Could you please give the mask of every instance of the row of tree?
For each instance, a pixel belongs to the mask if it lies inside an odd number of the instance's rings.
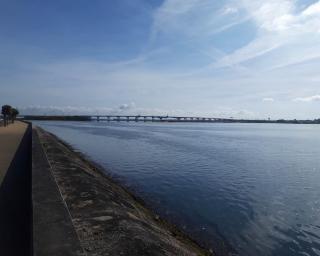
[[[10,120],[13,124],[16,118],[19,114],[19,111],[15,108],[9,105],[3,105],[1,111],[2,116],[3,114],[3,120],[4,126],[7,126],[9,123]]]

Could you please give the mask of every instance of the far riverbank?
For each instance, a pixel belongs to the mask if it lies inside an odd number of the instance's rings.
[[[23,118],[30,121],[92,121],[121,122],[151,122],[184,123],[254,123],[285,124],[320,124],[320,118],[316,119],[296,120],[298,119],[274,119],[276,120],[268,119],[248,119],[226,118],[200,117],[174,116],[148,115],[149,116],[141,115],[76,115],[58,115],[52,116],[46,115],[42,116],[36,115],[24,115]]]

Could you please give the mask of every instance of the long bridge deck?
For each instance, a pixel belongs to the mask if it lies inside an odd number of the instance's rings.
[[[176,116],[169,116],[147,115],[93,115],[92,117],[91,115],[91,120],[102,121],[115,121],[119,122],[122,121],[131,122],[129,121],[138,122],[227,122],[233,120],[231,119],[218,118],[208,117],[198,117]]]
[[[217,122],[235,122],[237,119],[228,118],[206,117],[187,116],[151,115],[44,115],[40,116],[36,115],[25,115],[19,117],[25,120],[50,120],[73,121],[105,121],[110,122],[114,121],[119,122],[212,122],[210,123]]]

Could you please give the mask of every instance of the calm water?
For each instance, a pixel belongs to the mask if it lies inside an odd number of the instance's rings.
[[[240,255],[245,256],[320,255],[320,126],[312,125],[235,124],[185,124],[78,122],[39,122],[41,126],[57,135],[77,148],[108,169],[113,176],[134,190],[161,215],[175,222],[198,239],[213,247],[219,247],[220,240],[225,238]]]

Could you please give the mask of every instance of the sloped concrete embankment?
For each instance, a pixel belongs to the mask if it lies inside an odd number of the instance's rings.
[[[33,130],[32,155],[32,193],[33,215],[33,248],[35,256],[47,255],[54,256],[84,255],[79,239],[75,231],[70,214],[64,200],[63,199],[54,177],[46,155],[41,144],[36,130]]]
[[[206,251],[180,232],[176,228],[161,220],[141,204],[129,193],[106,176],[94,165],[86,160],[52,135],[36,127],[33,134],[34,146],[33,150],[34,174],[33,202],[34,206],[34,246],[37,251],[51,250],[57,253],[49,255],[140,255],[212,255]],[[64,246],[65,254],[59,253],[59,244]]]

